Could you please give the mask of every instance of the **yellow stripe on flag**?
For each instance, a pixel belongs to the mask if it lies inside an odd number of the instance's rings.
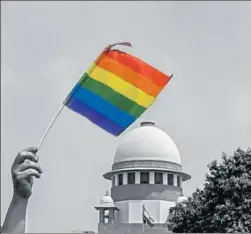
[[[101,68],[94,64],[92,64],[87,71],[87,74],[92,78],[110,87],[116,91],[117,92],[134,101],[138,104],[146,108],[148,108],[153,102],[155,98],[145,93],[140,89],[125,81],[119,77],[110,72],[106,70]]]

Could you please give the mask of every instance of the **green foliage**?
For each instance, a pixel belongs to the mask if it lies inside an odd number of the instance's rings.
[[[244,151],[240,149],[236,149],[233,156],[227,156],[224,152],[222,156],[222,163],[218,164],[215,160],[209,166],[209,174],[206,175],[206,182],[204,188],[201,190],[197,189],[188,200],[177,205],[171,209],[169,218],[168,227],[171,231],[180,233],[183,232],[192,233],[205,232],[210,233],[217,232],[221,233],[232,232],[251,232],[251,150]]]

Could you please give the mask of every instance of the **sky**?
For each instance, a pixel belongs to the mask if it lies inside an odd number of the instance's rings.
[[[37,145],[46,127],[56,113],[62,102],[83,73],[105,46],[114,42],[127,41],[132,42],[133,48],[126,51],[140,58],[167,74],[174,74],[172,79],[148,111],[133,124],[127,131],[137,127],[143,119],[151,119],[173,139],[178,147],[181,155],[183,170],[191,175],[192,179],[184,183],[184,194],[189,197],[197,187],[202,188],[205,181],[205,175],[208,171],[207,165],[213,160],[220,160],[223,151],[230,155],[239,147],[246,150],[251,144],[251,22],[251,2],[175,2],[169,1],[161,2],[16,2],[1,2],[1,164],[1,217],[4,217],[12,197],[12,186],[10,168],[15,157],[20,150],[33,145]],[[111,169],[116,149],[125,134],[118,138],[114,137],[68,109],[64,109],[55,124],[39,152],[40,162],[44,171],[42,178],[35,182],[28,209],[29,232],[70,232],[76,229],[97,230],[98,214],[94,207],[112,184],[101,176]]]

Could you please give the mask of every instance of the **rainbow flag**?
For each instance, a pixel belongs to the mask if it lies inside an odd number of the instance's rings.
[[[117,43],[106,48],[91,65],[87,71],[83,75],[66,99],[64,103],[68,108],[75,112],[84,116],[92,122],[113,135],[118,136],[136,120],[152,104],[159,93],[172,77],[166,75],[137,58],[123,51],[111,49],[113,46],[120,44],[130,46],[130,43]]]

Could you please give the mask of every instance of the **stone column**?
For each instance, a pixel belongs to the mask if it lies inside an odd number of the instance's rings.
[[[140,172],[136,171],[135,174],[135,184],[140,184]]]
[[[152,171],[150,171],[149,174],[149,184],[154,184],[155,180],[155,173]]]
[[[104,217],[104,209],[101,208],[99,211],[99,223],[104,223],[105,222]]]
[[[167,172],[164,172],[163,175],[163,184],[166,185],[167,185]]]

